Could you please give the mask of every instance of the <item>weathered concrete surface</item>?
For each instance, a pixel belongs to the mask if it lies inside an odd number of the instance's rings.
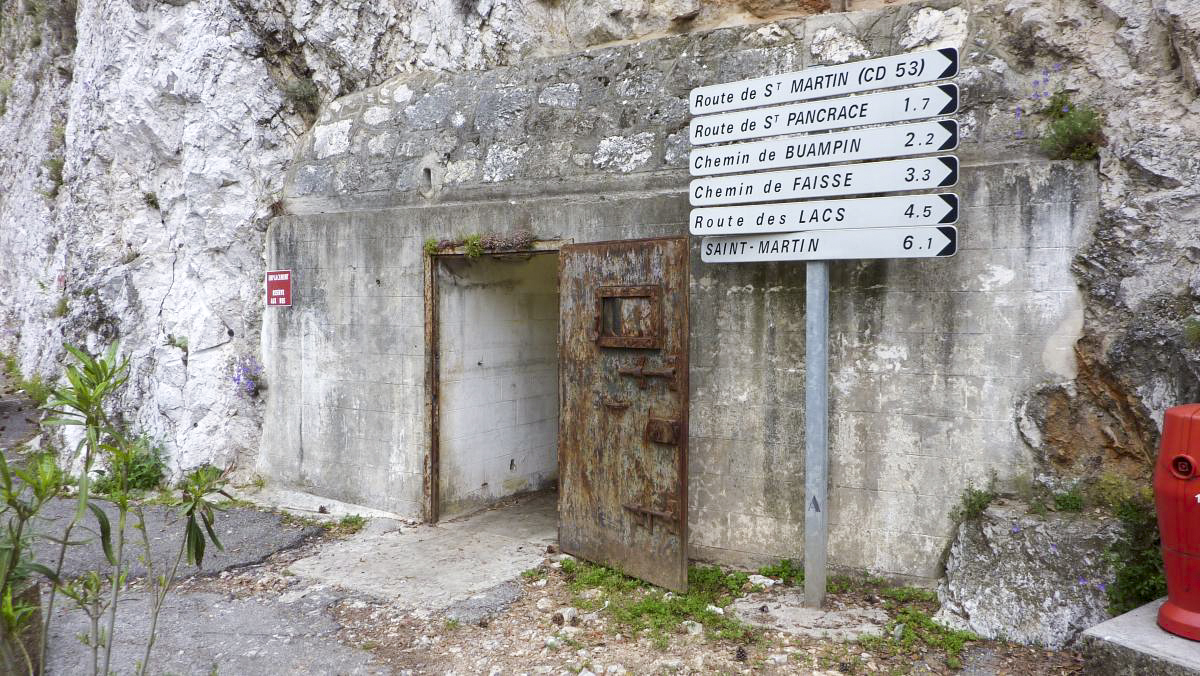
[[[1090,628],[1081,635],[1080,648],[1086,657],[1086,672],[1099,676],[1139,676],[1143,674],[1154,674],[1162,676],[1193,676],[1200,673],[1200,643],[1171,634],[1157,627],[1157,612],[1166,599],[1160,599]]]
[[[391,670],[372,664],[371,653],[340,644],[336,639],[340,627],[329,614],[328,605],[342,596],[327,590],[311,590],[294,600],[266,603],[260,598],[237,598],[215,593],[177,593],[169,596],[159,618],[160,626],[151,658],[151,673],[186,674],[255,674],[286,676],[293,674],[330,674],[349,675],[390,674]],[[89,649],[76,638],[88,632],[87,618],[79,611],[59,604],[52,627],[48,672],[62,676],[83,673],[91,658]],[[148,635],[149,599],[144,592],[129,592],[124,596],[118,612],[112,663],[120,673],[130,673],[142,657]]]
[[[1080,632],[1108,618],[1106,585],[1113,583],[1114,573],[1105,552],[1116,536],[1117,525],[1113,519],[1074,513],[1062,513],[1040,516],[1027,513],[1025,506],[1017,504],[992,504],[979,518],[961,523],[946,564],[946,576],[939,584],[938,593],[942,606],[934,619],[947,625],[968,630],[986,638],[1001,639],[1058,649],[1074,640]]]
[[[767,597],[758,593],[737,599],[725,610],[734,612],[738,619],[748,624],[793,635],[817,639],[827,639],[841,642],[854,641],[863,636],[881,636],[888,619],[887,613],[878,608],[850,608],[838,610],[828,610],[805,607],[803,591],[795,590]]]
[[[968,45],[973,27],[956,3],[935,4],[778,22],[768,41],[758,28],[727,29],[545,59],[482,73],[397,78],[342,99],[324,114],[302,146],[283,196],[291,215],[272,220],[267,253],[272,265],[299,268],[295,307],[266,317],[263,346],[275,386],[268,402],[259,471],[308,490],[418,518],[424,511],[428,432],[423,300],[423,242],[471,233],[530,231],[542,240],[598,241],[687,234],[687,93],[691,87],[838,60],[816,34],[858,40],[872,55],[935,44]],[[1040,458],[1013,422],[1030,389],[1073,379],[1085,307],[1070,268],[1098,218],[1099,178],[1092,163],[1049,162],[991,111],[997,100],[1014,94],[1019,73],[994,55],[967,50],[960,83],[964,89],[961,251],[951,260],[851,262],[835,266],[832,277],[830,558],[837,565],[927,580],[935,578],[954,526],[950,515],[969,479],[981,485],[993,469],[1002,480],[1033,471]],[[793,265],[708,265],[692,260],[689,465],[691,555],[740,566],[802,555],[803,481],[803,267]]]
[[[223,551],[210,544],[206,549],[203,564],[199,569],[187,565],[186,558],[180,568],[180,576],[196,573],[210,574],[259,562],[273,553],[294,547],[321,530],[317,527],[287,523],[281,515],[247,508],[235,507],[217,512],[215,529],[224,547]],[[162,573],[173,563],[180,550],[184,521],[179,511],[162,505],[146,505],[144,510],[154,566],[157,573]],[[89,544],[69,548],[63,569],[64,576],[73,577],[90,570],[104,571],[109,569],[98,538],[95,518],[90,509],[86,514],[83,523],[87,530],[76,526],[71,539],[91,538]],[[59,537],[75,511],[77,501],[61,498],[46,505],[41,514],[44,519],[36,525],[40,532]],[[128,569],[132,577],[145,575],[146,568],[140,557],[144,550],[141,535],[134,527],[136,518],[131,512],[127,526],[127,553],[131,553]],[[58,546],[40,538],[34,543],[37,560],[48,564],[58,558]],[[115,505],[101,500],[94,500],[105,510],[114,531],[119,523]]]
[[[433,526],[396,527],[385,526],[367,530],[324,548],[319,554],[293,562],[289,569],[303,578],[380,598],[423,615],[453,608],[468,620],[511,602],[513,597],[500,588],[541,563],[548,545],[556,540],[556,496],[552,492],[521,501],[516,505]]]

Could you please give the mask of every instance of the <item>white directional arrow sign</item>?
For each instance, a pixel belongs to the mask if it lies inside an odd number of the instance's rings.
[[[760,108],[694,118],[690,126],[690,141],[693,146],[722,142],[885,123],[917,120],[958,112],[959,88],[954,84],[942,84],[767,108]]]
[[[957,229],[953,226],[925,226],[848,230],[814,230],[799,232],[738,237],[704,237],[700,254],[703,261],[713,263],[900,258],[924,258],[953,256],[957,249]]]
[[[895,157],[952,150],[958,147],[958,123],[952,120],[937,120],[885,127],[877,127],[841,132],[815,134],[796,137],[699,148],[692,150],[689,157],[690,175],[702,176],[768,169]]]
[[[815,67],[796,72],[695,88],[689,94],[690,113],[697,115],[828,97],[863,91],[926,83],[953,77],[958,73],[959,57],[957,48],[944,48],[867,60],[833,66]]]
[[[917,226],[956,223],[958,215],[958,196],[951,193],[941,194],[907,195],[875,198],[843,199],[692,209],[689,224],[692,235],[740,235],[758,233],[791,232],[809,229],[850,229],[901,226]]]
[[[694,179],[689,185],[689,199],[692,206],[750,203],[858,194],[915,191],[953,186],[958,181],[958,159],[953,156],[936,156],[867,163],[829,166],[753,174]]]

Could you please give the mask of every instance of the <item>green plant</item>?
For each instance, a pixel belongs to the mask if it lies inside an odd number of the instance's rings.
[[[1187,344],[1192,347],[1200,346],[1200,317],[1193,316],[1184,321],[1182,329],[1182,337]]]
[[[160,206],[157,196],[154,192],[143,192],[143,201],[146,206],[153,209],[158,210]]]
[[[172,334],[168,334],[163,346],[174,347],[182,351],[185,355],[188,354],[188,339],[184,336],[177,337]]]
[[[804,573],[802,565],[798,565],[790,559],[785,559],[776,564],[765,566],[759,569],[759,574],[773,578],[780,578],[784,584],[798,586],[803,584],[804,580]]]
[[[426,254],[431,256],[437,254],[440,248],[438,239],[431,237],[424,240],[423,249]]]
[[[465,255],[469,258],[479,258],[484,252],[484,248],[482,242],[482,236],[478,234],[472,234],[464,238],[463,242]]]
[[[25,393],[36,406],[41,407],[45,405],[51,395],[52,389],[38,374],[29,379],[22,379],[16,382],[16,386]]]
[[[61,318],[67,316],[69,309],[69,305],[67,297],[65,296],[60,297],[54,308],[50,313],[50,317],[55,318]]]
[[[460,628],[462,623],[458,620],[453,618],[449,618],[445,620],[445,628],[452,631]]]
[[[537,568],[531,568],[533,569],[528,569],[522,572],[522,576],[525,580],[532,581],[543,579],[546,577],[546,573],[543,569]]]
[[[43,192],[43,196],[53,199],[57,197],[60,189],[63,183],[63,168],[66,160],[61,156],[54,156],[44,161],[43,164],[47,171],[47,176],[51,182],[51,188]]]
[[[133,485],[154,473],[154,460],[145,460],[150,444],[130,440],[111,422],[104,403],[128,381],[129,359],[117,360],[117,344],[112,344],[104,355],[94,357],[70,345],[63,345],[78,363],[66,366],[66,385],[54,391],[47,410],[56,415],[45,424],[81,426],[84,432],[76,450],[83,452],[82,472],[78,479],[78,500],[74,515],[68,522],[61,538],[53,539],[60,545],[55,569],[43,571],[52,585],[41,633],[41,664],[45,664],[45,652],[56,593],[60,591],[75,602],[91,620],[88,644],[92,650],[92,674],[109,674],[119,597],[126,580],[127,553],[126,548],[127,523],[131,510],[137,519],[133,527],[142,533],[143,557],[152,594],[151,621],[145,656],[138,666],[138,674],[145,674],[156,635],[158,613],[186,552],[188,563],[201,564],[208,541],[222,548],[214,528],[215,519],[212,495],[223,495],[228,473],[206,466],[189,473],[179,487],[180,497],[172,501],[185,516],[179,556],[167,571],[160,571],[154,562],[141,505],[130,501]],[[67,547],[72,544],[71,533],[89,509],[95,517],[98,535],[109,569],[106,577],[96,570],[65,584],[60,577]],[[117,524],[114,530],[106,513],[90,496],[94,493],[90,477],[97,461],[103,459],[110,471],[107,497],[117,509]]]
[[[989,486],[985,489],[976,488],[972,482],[968,482],[966,489],[964,489],[959,507],[955,511],[956,518],[960,521],[969,521],[980,517],[986,509],[997,496],[994,487],[994,481],[990,481]]]
[[[1078,488],[1073,488],[1067,491],[1054,494],[1054,500],[1055,508],[1059,511],[1072,511],[1077,512],[1082,511],[1084,504],[1084,499]]]
[[[7,109],[8,98],[10,97],[13,85],[13,80],[10,78],[0,78],[0,116],[4,115]]]
[[[281,89],[285,99],[303,116],[315,116],[319,108],[319,91],[311,77],[301,76],[285,79],[281,84]]]
[[[131,449],[116,461],[125,463],[125,467],[115,469],[111,467],[95,480],[95,491],[100,494],[109,495],[115,490],[117,477],[123,474],[127,477],[127,490],[138,491],[150,491],[160,487],[166,472],[166,466],[161,449],[143,435],[130,443]]]
[[[937,603],[937,594],[932,590],[913,587],[902,587],[886,588],[880,592],[884,598],[899,603],[910,603],[914,602]]]
[[[723,639],[742,641],[752,640],[757,633],[731,616],[718,611],[740,596],[749,576],[741,572],[726,572],[716,567],[689,567],[688,593],[684,594],[665,593],[640,580],[626,576],[613,569],[585,562],[566,560],[561,565],[574,593],[589,588],[599,588],[605,591],[604,611],[610,614],[616,623],[633,634],[646,631],[658,647],[666,647],[668,633],[675,631],[684,620],[694,620],[704,625],[712,636]],[[573,601],[576,606],[587,608],[599,607],[594,599],[584,599],[576,596]]]
[[[362,530],[366,523],[366,518],[356,514],[354,515],[346,515],[340,519],[337,525],[337,530],[344,534],[353,534]]]
[[[1115,615],[1129,611],[1166,594],[1166,584],[1160,548],[1160,538],[1152,494],[1147,490],[1141,490],[1122,500],[1115,507],[1114,512],[1120,522],[1121,528],[1118,537],[1108,550],[1108,555],[1116,573],[1114,581],[1107,589],[1110,611]]]
[[[1090,160],[1098,156],[1100,147],[1104,146],[1107,142],[1103,134],[1103,118],[1098,112],[1090,108],[1071,104],[1069,95],[1061,90],[1050,98],[1044,113],[1050,118],[1050,123],[1040,143],[1042,149],[1051,159]]]
[[[1089,492],[1089,498],[1094,502],[1115,511],[1120,504],[1132,499],[1139,491],[1127,477],[1113,472],[1105,472],[1090,485]]]

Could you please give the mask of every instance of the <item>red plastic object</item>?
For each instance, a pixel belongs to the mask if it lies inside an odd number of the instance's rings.
[[[1200,642],[1200,463],[1200,404],[1189,404],[1168,409],[1165,415],[1160,453],[1154,473],[1154,490],[1168,590],[1168,600],[1159,610],[1158,623],[1165,631]]]

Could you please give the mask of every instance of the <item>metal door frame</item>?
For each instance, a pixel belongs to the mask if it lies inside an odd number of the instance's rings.
[[[677,451],[679,474],[679,538],[682,551],[682,580],[688,580],[689,549],[688,488],[689,481],[688,462],[690,434],[690,300],[691,244],[688,236],[659,236],[661,237],[579,242],[567,241],[559,252],[559,286],[561,295],[564,257],[571,247],[622,245],[667,241],[682,242],[686,252],[683,265],[681,287],[685,302],[681,305],[683,350],[676,363],[677,385],[681,397],[679,417],[679,440]],[[561,378],[564,338],[560,329],[559,336],[559,408],[558,461],[559,469],[559,494],[562,495],[562,485],[563,423],[562,408],[566,399],[563,392],[565,385]],[[561,515],[558,522],[561,529]]]
[[[468,258],[464,247],[460,246],[435,253],[423,252],[425,354],[424,358],[425,378],[425,427],[427,446],[424,462],[422,521],[432,524],[438,522],[440,515],[440,375],[439,292],[437,280],[438,265],[444,260]],[[524,256],[553,254],[557,257],[564,242],[560,240],[534,241],[527,249],[482,254],[489,257]]]

